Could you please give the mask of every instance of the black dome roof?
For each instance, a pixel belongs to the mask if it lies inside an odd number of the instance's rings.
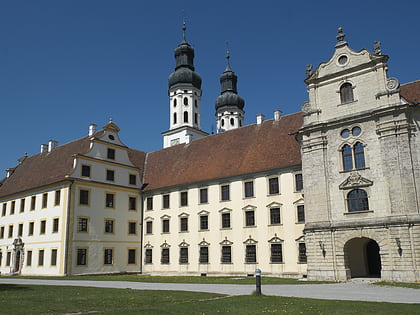
[[[201,76],[197,73],[189,68],[185,67],[182,67],[177,69],[177,70],[170,74],[168,81],[169,88],[171,88],[179,84],[189,84],[193,85],[196,89],[201,89],[201,85],[202,81]]]
[[[215,109],[217,110],[223,107],[236,107],[242,110],[243,110],[244,106],[244,99],[235,93],[228,91],[220,95],[216,100]]]

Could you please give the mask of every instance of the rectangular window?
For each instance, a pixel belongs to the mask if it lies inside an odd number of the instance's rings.
[[[78,232],[88,232],[88,218],[78,218]]]
[[[199,263],[203,264],[207,264],[209,262],[208,247],[206,246],[201,246],[199,252]]]
[[[114,199],[115,195],[111,193],[107,193],[106,195],[105,206],[108,208],[114,208]]]
[[[13,236],[13,232],[14,226],[13,225],[9,225],[8,236],[8,238],[12,238]]]
[[[276,225],[281,224],[280,208],[271,208],[270,211],[270,224],[272,225]]]
[[[246,245],[246,253],[245,262],[248,263],[256,263],[256,245]]]
[[[25,198],[21,199],[20,204],[20,213],[23,213],[25,209],[25,199],[23,199]]]
[[[15,213],[15,209],[16,203],[17,202],[13,201],[11,203],[10,215],[13,215]]]
[[[106,180],[109,181],[114,181],[115,179],[115,172],[112,170],[106,170]]]
[[[255,197],[254,196],[254,182],[252,181],[247,181],[249,182],[245,182],[244,185],[245,198]]]
[[[87,249],[85,248],[78,248],[77,251],[77,265],[79,266],[83,266],[87,264]]]
[[[200,204],[203,204],[208,203],[208,188],[201,188],[200,191],[199,200]]]
[[[146,224],[146,234],[152,234],[153,232],[152,233],[153,229],[153,222],[151,221],[147,221]]]
[[[201,215],[200,218],[200,230],[208,230],[208,216],[206,215]]]
[[[183,217],[181,218],[180,219],[180,231],[183,232],[187,232],[188,230],[188,217]]]
[[[46,232],[46,220],[41,220],[40,225],[40,234],[45,234]]]
[[[283,262],[282,255],[282,244],[271,244],[271,255],[270,259],[271,263],[281,263]]]
[[[107,158],[113,160],[115,160],[115,149],[109,148],[107,150]]]
[[[89,192],[90,191],[81,189],[79,192],[79,204],[82,205],[89,205]]]
[[[6,261],[6,266],[10,266],[11,260],[11,252],[9,251],[7,252]]]
[[[254,226],[255,226],[255,212],[252,210],[245,212],[245,223],[247,227]]]
[[[274,194],[278,194],[279,192],[279,184],[278,177],[272,177],[274,178],[269,178],[269,193],[270,195]]]
[[[169,225],[169,219],[163,219],[162,222],[162,233],[168,233],[170,232]]]
[[[228,185],[222,185],[221,188],[221,199],[222,201],[226,201],[230,200],[230,186]]]
[[[150,249],[146,249],[145,252],[145,264],[151,264],[152,262],[152,249],[148,248]]]
[[[52,233],[58,233],[59,229],[59,218],[54,218],[53,221],[52,229]]]
[[[137,233],[137,222],[128,222],[128,234],[132,235],[136,235]]]
[[[5,216],[6,214],[7,207],[7,203],[3,203],[2,208],[2,216]]]
[[[90,177],[91,175],[91,167],[87,165],[82,165],[81,172],[81,176],[84,177]]]
[[[307,263],[306,248],[306,247],[305,243],[299,243],[299,251],[298,262],[301,263]]]
[[[222,246],[222,252],[221,263],[231,263],[231,246]]]
[[[38,266],[43,266],[44,264],[44,250],[39,250],[38,255]]]
[[[179,263],[182,264],[187,264],[188,262],[188,247],[184,247],[180,248],[180,254]]]
[[[129,184],[132,185],[136,185],[136,180],[137,176],[133,174],[129,174]]]
[[[57,264],[57,249],[52,249],[51,252],[51,266],[56,266]]]
[[[161,255],[161,264],[169,264],[170,260],[169,253],[169,248],[162,248]]]
[[[231,226],[230,213],[222,213],[222,228],[230,228]]]
[[[163,198],[163,203],[162,205],[163,209],[168,209],[170,207],[170,203],[169,194],[164,194],[162,198]]]
[[[295,174],[295,187],[297,192],[299,192],[303,190],[303,178],[302,174]]]
[[[180,193],[180,206],[187,206],[188,204],[188,192],[186,191]]]
[[[114,220],[110,219],[106,219],[105,222],[105,227],[104,232],[107,233],[114,233]]]
[[[27,251],[26,260],[26,264],[27,266],[31,266],[32,264],[32,251],[30,250]]]
[[[18,236],[21,237],[23,236],[23,223],[20,223],[18,226]]]
[[[128,264],[136,264],[136,249],[128,249]]]
[[[28,236],[32,236],[34,233],[34,222],[29,222],[28,235]]]
[[[0,228],[0,239],[4,239],[5,229],[4,225],[3,227],[2,225]]]
[[[153,197],[147,197],[146,202],[146,209],[149,210],[153,210]]]
[[[104,249],[104,265],[112,265],[113,263],[113,249],[107,248],[108,249]]]
[[[30,209],[31,211],[35,210],[36,204],[36,196],[32,196],[31,198],[31,202]]]
[[[55,197],[54,204],[55,206],[59,206],[61,201],[61,190],[56,190],[55,193]]]
[[[42,196],[42,208],[47,208],[48,200],[48,193],[44,193]]]
[[[137,209],[137,198],[135,197],[129,197],[128,202],[129,200],[129,210],[132,211],[136,211]]]
[[[298,205],[297,208],[297,222],[300,223],[305,223],[305,216],[304,205]]]

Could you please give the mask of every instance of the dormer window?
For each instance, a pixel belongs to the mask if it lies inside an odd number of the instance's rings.
[[[115,149],[109,148],[107,150],[107,158],[113,160],[115,160]]]
[[[351,84],[347,82],[340,86],[340,99],[342,104],[352,102],[354,101],[353,90],[353,88]]]

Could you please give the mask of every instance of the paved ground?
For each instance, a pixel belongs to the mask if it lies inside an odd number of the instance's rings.
[[[262,293],[266,295],[277,296],[298,297],[324,299],[370,301],[400,303],[416,303],[420,304],[420,290],[407,288],[376,286],[368,284],[347,282],[348,283],[324,284],[273,285],[262,285]],[[139,290],[171,290],[201,292],[217,293],[229,295],[247,295],[256,290],[254,285],[216,284],[190,284],[168,283],[124,282],[126,281],[97,281],[75,280],[52,280],[30,279],[4,278],[0,278],[0,283],[38,285],[50,285],[81,286],[115,288],[127,288]]]

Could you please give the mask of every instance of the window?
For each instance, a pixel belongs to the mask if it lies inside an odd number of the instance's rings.
[[[112,170],[106,170],[106,180],[109,181],[114,181],[115,179],[115,172]]]
[[[78,232],[88,232],[88,218],[87,218],[81,217],[83,218],[78,218]]]
[[[11,260],[11,252],[9,251],[7,252],[6,261],[6,266],[10,266]]]
[[[18,226],[18,236],[21,237],[23,236],[23,223],[20,223]]]
[[[279,192],[279,184],[278,177],[272,177],[274,178],[269,178],[269,193],[270,195],[274,194],[278,194]]]
[[[115,149],[109,148],[107,150],[107,158],[113,160],[115,160]]]
[[[221,263],[231,263],[231,246],[227,245],[228,246],[222,246],[222,252]]]
[[[51,252],[51,266],[56,266],[57,264],[57,249],[52,249]]]
[[[208,215],[200,215],[200,230],[208,230]]]
[[[40,234],[45,234],[46,232],[46,220],[41,220],[40,225]]]
[[[44,250],[39,250],[38,255],[38,266],[43,266],[44,264]]]
[[[208,247],[206,246],[201,246],[199,250],[199,263],[202,264],[207,264],[209,261],[209,255]]]
[[[129,184],[132,185],[136,185],[136,180],[137,176],[134,174],[129,174]]]
[[[231,228],[231,218],[230,213],[222,213],[222,228]]]
[[[21,199],[20,204],[20,212],[23,213],[25,209],[25,199],[23,199],[25,198]]]
[[[187,206],[188,204],[188,192],[186,191],[182,192],[180,192],[180,206]]]
[[[256,245],[246,245],[246,251],[245,262],[248,263],[256,263]]]
[[[152,234],[153,232],[153,222],[151,221],[147,221],[146,224],[146,234]]]
[[[146,202],[146,209],[149,210],[153,210],[153,197],[147,197]]]
[[[351,84],[347,82],[347,83],[342,84],[340,88],[340,99],[342,104],[355,101],[354,100],[353,92],[353,88]]]
[[[78,266],[82,266],[87,265],[87,249],[85,248],[78,248],[77,251],[77,264]]]
[[[169,225],[170,222],[169,219],[163,219],[162,222],[162,233],[168,233],[170,232]]]
[[[296,192],[299,192],[303,190],[303,177],[301,173],[297,174],[295,174],[295,188]]]
[[[104,265],[112,265],[113,263],[113,249],[107,248],[105,249],[104,250]]]
[[[3,227],[2,225],[0,228],[0,239],[4,239],[5,229],[4,225]]]
[[[245,197],[246,198],[254,197],[254,185],[253,181],[249,181],[244,183]]]
[[[32,251],[30,250],[27,251],[26,260],[26,264],[27,266],[31,266],[32,264]]]
[[[59,229],[59,218],[54,218],[53,221],[52,229],[52,233],[58,233]]]
[[[152,250],[153,249],[149,248],[145,250],[145,264],[151,264],[152,262]]]
[[[6,214],[7,207],[7,203],[3,203],[2,210],[2,216],[5,216]]]
[[[128,249],[128,264],[136,264],[136,249]]]
[[[180,231],[183,232],[187,232],[188,230],[188,217],[181,217],[180,220]]]
[[[8,234],[8,238],[12,238],[13,236],[13,232],[14,226],[13,225],[9,225]]]
[[[355,189],[351,191],[350,191],[347,196],[347,202],[348,212],[367,211],[369,210],[368,199],[366,191],[361,189]]]
[[[61,190],[56,190],[55,193],[55,199],[54,204],[55,206],[59,206],[60,205],[61,195]]]
[[[106,194],[105,207],[110,208],[114,208],[114,200],[115,195],[111,193],[108,193]]]
[[[200,204],[208,203],[208,188],[201,188],[200,191],[199,200]]]
[[[181,247],[180,250],[180,254],[179,263],[182,264],[187,264],[188,262],[188,247]]]
[[[12,215],[16,212],[15,211],[16,202],[14,201],[11,202],[10,215]]]
[[[162,248],[161,253],[161,264],[169,264],[170,260],[169,253],[169,248]]]
[[[355,166],[356,169],[364,168],[365,167],[364,148],[363,144],[359,142],[358,142],[354,145],[353,149]]]
[[[91,175],[91,167],[87,165],[82,165],[81,172],[81,176],[84,177],[90,177]]]
[[[136,235],[137,233],[137,222],[128,222],[128,234],[132,235]]]
[[[184,105],[188,105],[188,98],[186,97],[184,97],[183,102]]]
[[[90,191],[81,189],[79,192],[79,204],[82,205],[89,205],[89,192]]]
[[[177,124],[177,113],[173,113],[173,124]]]
[[[30,209],[31,211],[35,210],[36,204],[36,196],[32,196],[31,199],[31,205]]]
[[[48,200],[48,193],[44,193],[42,196],[42,208],[47,208]]]
[[[254,210],[247,210],[249,211],[245,211],[245,225],[248,227],[255,226],[255,214]]]
[[[168,209],[170,207],[170,203],[169,194],[165,194],[164,196],[163,194],[163,203],[162,205],[163,209]]]
[[[230,200],[230,186],[228,185],[222,185],[221,188],[221,199],[222,201],[226,201]]]
[[[283,262],[282,255],[282,244],[271,244],[271,251],[270,262],[273,263],[281,263]]]
[[[351,170],[353,169],[352,150],[351,146],[347,144],[345,145],[344,145],[341,151],[342,153],[343,170]]]
[[[306,251],[306,247],[305,243],[299,243],[298,246],[299,253],[298,260],[299,263],[306,263],[307,261]]]
[[[273,225],[277,225],[281,224],[280,208],[270,208],[270,224]]]
[[[173,102],[173,106],[176,107],[177,105],[177,99],[174,99]]]
[[[112,219],[105,219],[105,224],[104,233],[114,233],[114,220]]]
[[[184,121],[184,123],[188,123],[188,112],[186,111],[185,110],[183,115]]]
[[[28,236],[32,236],[34,233],[34,222],[29,222],[28,235]]]
[[[305,223],[305,216],[304,205],[298,205],[297,208],[297,222],[300,223]]]
[[[194,113],[194,123],[197,124],[198,124],[198,114],[196,113]]]
[[[135,197],[129,197],[128,201],[129,203],[129,210],[134,211],[138,210],[137,209],[137,198]]]

